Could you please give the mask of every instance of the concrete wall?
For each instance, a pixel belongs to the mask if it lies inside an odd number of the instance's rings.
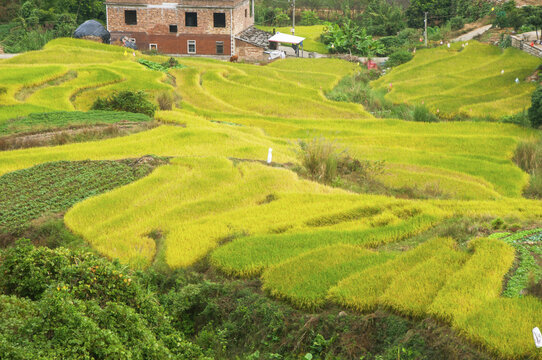
[[[521,38],[517,36],[511,36],[512,46],[517,48],[534,56],[536,56],[542,58],[542,45],[530,46],[531,41],[525,41]]]

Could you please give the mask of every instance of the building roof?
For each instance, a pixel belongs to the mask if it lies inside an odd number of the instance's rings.
[[[278,32],[276,34],[271,37],[268,41],[273,42],[286,43],[295,44],[299,44],[305,40],[305,38]]]
[[[251,26],[236,36],[236,39],[238,39],[248,43],[259,47],[266,48],[270,45],[268,41],[272,34],[262,30],[258,29],[253,26]]]

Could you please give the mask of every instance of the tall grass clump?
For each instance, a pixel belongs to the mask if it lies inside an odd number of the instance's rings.
[[[160,110],[172,110],[174,101],[173,95],[169,92],[165,91],[159,94],[156,99],[158,103]]]
[[[298,153],[298,157],[301,163],[303,173],[312,180],[324,183],[329,184],[337,177],[337,168],[341,157],[344,157],[344,151],[340,151],[337,145],[333,142],[328,141],[324,138],[313,138],[312,140],[306,141],[302,140],[298,141],[299,148]]]
[[[299,159],[301,163],[300,173],[314,181],[339,187],[351,189],[353,185],[360,192],[369,192],[380,185],[376,180],[376,177],[384,172],[385,165],[383,161],[358,160],[351,157],[346,150],[340,150],[337,144],[324,138],[314,138],[307,142],[302,140],[298,141],[299,148],[297,151]]]
[[[523,195],[529,198],[542,198],[542,140],[540,139],[536,141],[521,141],[518,145],[514,153],[513,160],[521,169],[530,174],[530,178],[528,186],[523,190]]]

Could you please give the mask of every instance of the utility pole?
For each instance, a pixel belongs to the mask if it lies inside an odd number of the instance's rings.
[[[426,47],[428,46],[428,42],[427,29],[427,16],[428,12],[425,12],[424,27],[425,46]]]
[[[292,22],[293,26],[292,27],[292,35],[295,35],[295,0],[293,0],[293,5]]]

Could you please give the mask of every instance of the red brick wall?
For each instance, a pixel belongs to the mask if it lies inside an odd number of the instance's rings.
[[[224,41],[224,54],[231,54],[230,33],[237,34],[254,24],[254,18],[251,14],[251,0],[187,0],[182,3],[182,8],[149,8],[145,5],[162,5],[162,0],[115,0],[107,2],[107,23],[108,29],[112,34],[112,42],[125,36],[135,38],[139,49],[144,50],[148,49],[150,44],[157,43],[159,52],[170,54],[186,54],[187,40],[197,40],[197,54],[216,55],[216,41]],[[225,13],[227,25],[223,28],[214,28],[213,13]],[[196,12],[198,27],[185,27],[185,12]],[[137,10],[137,25],[126,25],[125,20],[125,10]],[[169,25],[178,25],[178,34],[169,32]],[[230,10],[225,7],[236,7]],[[204,7],[216,7],[208,9]]]
[[[184,34],[188,33],[193,34],[230,34],[230,10],[215,9],[158,9],[119,7],[108,7],[108,30],[111,32],[146,32],[156,34],[170,34],[169,29],[169,25],[177,25],[179,33]],[[226,14],[226,27],[222,28],[214,28],[213,15],[216,12],[221,12]],[[197,27],[185,27],[185,12],[197,12]],[[137,10],[137,25],[129,25],[125,24],[125,10]]]
[[[137,39],[135,40],[139,50],[150,50],[149,44],[157,44],[158,52],[165,54],[188,54],[188,40],[196,40],[196,55],[217,55],[216,50],[216,41],[223,41],[224,45],[224,55],[231,55],[230,35],[215,35],[187,34],[167,35],[151,34],[134,32],[128,33],[126,32],[116,33],[111,32],[112,42],[126,36]]]
[[[236,53],[239,58],[239,60],[251,62],[268,62],[268,55],[264,53],[264,49],[238,39],[236,39]]]

